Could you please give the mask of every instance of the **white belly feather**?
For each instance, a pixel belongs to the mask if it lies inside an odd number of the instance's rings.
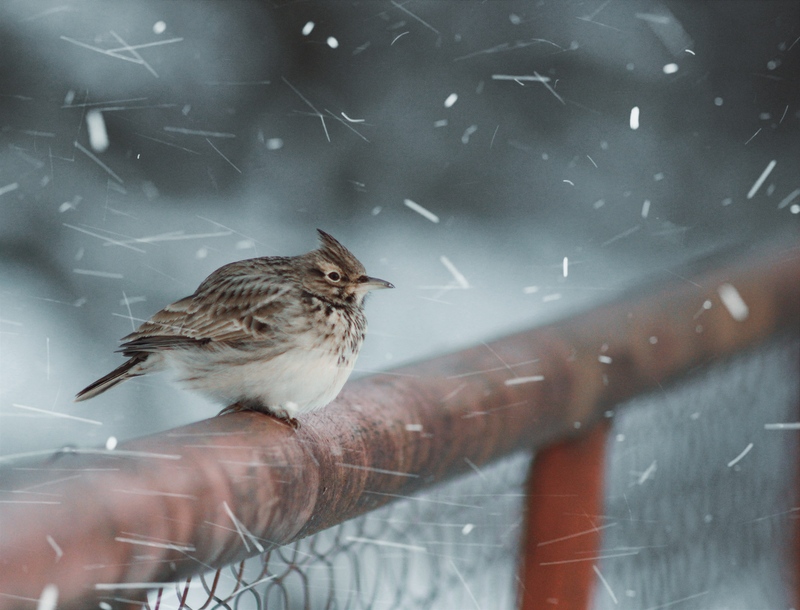
[[[348,352],[340,365],[340,351],[321,347],[310,347],[310,336],[308,341],[298,341],[300,345],[272,358],[259,358],[257,351],[241,352],[231,349],[202,353],[177,350],[165,352],[164,368],[176,372],[176,380],[189,389],[198,391],[226,405],[241,401],[254,402],[272,411],[284,411],[290,416],[309,412],[325,406],[335,398],[352,372],[357,353]]]

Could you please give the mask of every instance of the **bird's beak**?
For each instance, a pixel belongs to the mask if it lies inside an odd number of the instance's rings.
[[[378,278],[366,276],[361,276],[358,281],[361,286],[368,291],[382,289],[394,288],[395,287],[392,283]]]

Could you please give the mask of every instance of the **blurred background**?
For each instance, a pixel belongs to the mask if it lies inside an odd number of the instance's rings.
[[[394,282],[398,289],[375,295],[367,305],[371,331],[356,370],[361,374],[475,343],[589,306],[648,276],[667,276],[673,265],[736,241],[756,241],[799,226],[800,6],[797,2],[539,1],[196,2],[11,0],[0,5],[3,58],[0,75],[0,452],[7,454],[66,445],[103,445],[109,437],[129,438],[213,415],[219,408],[154,376],[131,381],[88,403],[72,404],[74,393],[122,362],[116,341],[167,303],[191,294],[204,277],[224,263],[254,256],[299,254],[315,247],[317,226],[335,235],[363,261],[370,273]]]

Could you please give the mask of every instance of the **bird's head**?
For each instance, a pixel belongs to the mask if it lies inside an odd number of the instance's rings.
[[[305,288],[311,293],[340,305],[362,306],[366,294],[373,290],[395,287],[389,282],[367,275],[364,266],[354,255],[329,234],[319,229],[320,247],[306,255],[307,268],[302,281]]]

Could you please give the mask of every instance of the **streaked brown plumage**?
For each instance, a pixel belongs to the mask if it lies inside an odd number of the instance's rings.
[[[123,340],[119,351],[129,360],[77,394],[75,401],[87,400],[129,378],[166,369],[174,370],[180,382],[228,405],[222,412],[249,409],[269,412],[294,422],[293,415],[321,408],[336,397],[351,372],[365,335],[364,297],[371,290],[394,287],[384,280],[368,277],[362,264],[340,242],[318,229],[321,245],[317,250],[295,257],[265,257],[239,261],[223,266],[207,277],[193,294],[165,307]]]

